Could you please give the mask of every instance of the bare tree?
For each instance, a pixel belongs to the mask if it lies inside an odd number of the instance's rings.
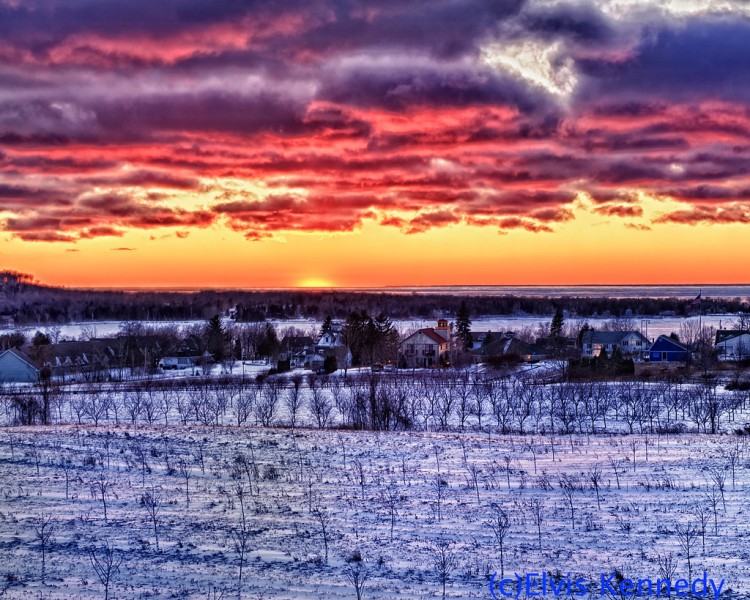
[[[507,513],[502,508],[497,507],[490,521],[486,523],[493,532],[498,543],[500,552],[501,570],[501,576],[504,577],[504,546],[507,535],[510,528],[510,520]]]
[[[362,600],[365,584],[369,576],[369,571],[363,560],[360,552],[356,549],[350,556],[346,558],[346,576],[350,583],[354,586],[357,600]]]
[[[736,486],[735,480],[736,468],[740,461],[742,454],[742,450],[739,443],[739,440],[735,439],[729,449],[725,453],[725,458],[727,459],[728,465],[731,470],[732,476],[732,489],[735,490]]]
[[[688,580],[692,580],[692,574],[691,555],[692,549],[698,541],[698,530],[691,522],[685,525],[677,524],[675,529],[679,543],[685,553],[688,566]]]
[[[451,549],[451,543],[446,540],[440,540],[431,547],[433,569],[442,588],[442,598],[445,599],[446,595],[446,585],[450,578],[453,570],[457,567],[457,561]]]
[[[65,497],[67,501],[69,498],[69,491],[71,474],[73,473],[73,464],[71,459],[69,455],[63,454],[60,459],[58,464],[61,470],[63,471],[65,479]]]
[[[254,410],[257,421],[264,427],[270,427],[273,422],[276,412],[280,395],[283,388],[283,380],[277,377],[269,377],[264,382],[255,404]]]
[[[183,478],[185,482],[186,504],[189,508],[190,500],[189,485],[192,474],[190,466],[184,458],[180,458],[177,462],[177,473]]]
[[[715,485],[712,486],[710,492],[705,493],[705,498],[711,507],[714,517],[714,535],[718,536],[718,509],[720,502],[721,498],[719,493]]]
[[[325,428],[329,421],[333,407],[323,388],[320,378],[311,375],[308,380],[308,384],[310,389],[309,410],[315,419],[319,429]]]
[[[141,497],[141,505],[146,509],[153,526],[155,538],[155,542],[157,553],[159,550],[158,523],[159,513],[162,507],[163,499],[160,493],[153,488],[149,491],[146,491]]]
[[[312,515],[316,520],[321,528],[321,532],[324,544],[324,560],[327,565],[328,559],[328,549],[330,530],[329,532],[330,516],[327,510],[323,507],[318,506],[312,511]]]
[[[290,386],[285,397],[285,402],[289,415],[291,429],[294,430],[296,426],[298,414],[302,405],[302,400],[301,387],[305,377],[300,373],[294,373],[289,379],[291,385]]]
[[[619,461],[615,459],[611,456],[608,457],[610,465],[616,478],[616,483],[618,490],[620,489],[619,470]]]
[[[95,498],[99,498],[102,503],[104,514],[105,523],[107,523],[107,501],[110,492],[110,488],[112,484],[107,477],[105,471],[101,470],[97,478],[92,481],[92,496]]]
[[[575,502],[574,493],[578,487],[578,482],[574,477],[566,474],[563,474],[558,477],[558,482],[564,497],[568,505],[570,511],[571,525],[572,529],[575,530],[574,518]]]
[[[467,467],[469,476],[469,480],[470,484],[474,489],[476,494],[477,504],[480,504],[479,491],[479,477],[481,470],[474,464],[472,464]]]
[[[402,495],[399,492],[395,484],[393,484],[388,486],[385,492],[381,496],[381,501],[389,512],[390,520],[390,538],[392,543],[396,516],[398,515],[398,509],[403,499]]]
[[[602,472],[600,467],[597,465],[587,472],[587,477],[592,487],[595,491],[597,500],[598,509],[601,510],[600,497],[599,491],[602,478]]]
[[[537,526],[538,540],[538,547],[541,553],[542,547],[541,527],[544,522],[544,507],[541,501],[537,498],[532,498],[527,502],[527,506],[530,510],[533,522]]]
[[[239,558],[238,585],[238,598],[241,598],[242,592],[243,569],[246,556],[250,549],[250,540],[253,534],[247,529],[244,517],[239,527],[233,528],[230,533],[234,549]]]
[[[442,521],[442,516],[441,507],[444,490],[442,486],[447,485],[438,471],[432,483],[432,486],[435,492],[437,505],[438,521]]]
[[[709,475],[715,486],[720,493],[723,507],[726,514],[726,507],[724,491],[725,489],[726,474],[724,470],[719,468],[711,468],[709,471]]]
[[[709,514],[704,507],[699,505],[694,509],[693,513],[696,517],[698,521],[699,530],[701,536],[702,548],[705,555],[705,540],[706,526],[708,522],[709,518]]]
[[[92,566],[105,590],[105,600],[108,600],[109,588],[115,578],[119,572],[119,568],[122,562],[122,555],[107,541],[104,546],[100,549],[93,548],[89,550],[89,556]]]
[[[673,580],[677,572],[678,564],[672,552],[663,555],[657,554],[656,559],[659,570],[660,579],[665,579],[671,581]],[[657,590],[657,594],[663,591],[661,590]]]
[[[53,539],[56,527],[56,523],[52,517],[45,515],[37,520],[33,526],[35,534],[35,538],[39,545],[42,560],[41,573],[41,582],[45,583],[46,565],[46,557]]]

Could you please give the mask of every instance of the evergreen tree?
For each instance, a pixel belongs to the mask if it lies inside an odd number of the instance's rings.
[[[220,362],[226,357],[226,345],[227,341],[225,332],[219,315],[215,315],[209,319],[206,329],[206,345],[207,349],[212,355],[216,362]]]
[[[564,317],[561,309],[558,307],[552,319],[550,330],[551,337],[555,339],[562,337],[564,321]]]
[[[37,347],[49,345],[52,343],[48,335],[38,330],[32,338],[32,346]]]
[[[471,325],[471,320],[469,316],[469,312],[465,301],[462,301],[456,315],[456,335],[463,351],[468,351],[472,348]]]
[[[333,324],[332,319],[330,315],[328,315],[325,320],[321,328],[321,335],[324,335],[328,333],[331,333],[333,329]]]
[[[262,357],[268,357],[273,358],[279,354],[279,342],[275,328],[270,324],[267,323],[261,340],[257,347],[257,353]]]
[[[323,365],[324,373],[329,374],[334,373],[338,369],[338,365],[336,357],[331,355],[325,357]]]

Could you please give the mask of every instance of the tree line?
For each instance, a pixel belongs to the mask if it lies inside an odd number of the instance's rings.
[[[689,430],[714,434],[730,428],[750,402],[750,391],[741,387],[723,391],[715,382],[690,383],[675,377],[661,382],[548,382],[535,375],[503,376],[454,370],[416,372],[410,375],[364,372],[339,377],[295,372],[289,376],[263,375],[256,377],[229,374],[175,379],[152,378],[105,384],[91,382],[78,385],[74,393],[52,382],[42,382],[33,388],[4,385],[0,388],[3,420],[7,424],[62,423],[128,423],[132,425],[198,424],[208,426],[238,426],[339,428],[361,430],[478,431],[490,434],[530,434],[591,435],[609,433],[648,434],[680,433]],[[736,427],[739,434],[748,433],[741,427]]]
[[[239,322],[258,322],[281,319],[308,318],[322,321],[327,315],[343,321],[353,312],[365,311],[372,315],[385,314],[394,319],[420,318],[431,319],[438,315],[455,315],[464,301],[470,314],[476,317],[526,314],[552,316],[558,309],[579,317],[658,315],[668,311],[682,317],[695,310],[686,300],[675,298],[526,297],[511,295],[502,296],[406,293],[341,290],[210,290],[198,292],[82,290],[46,286],[36,283],[31,275],[15,274],[8,279],[10,272],[0,272],[0,315],[12,317],[17,325],[115,320],[136,321],[202,320],[215,314],[226,315],[234,311]],[[750,304],[744,299],[704,298],[701,309],[705,313],[729,313],[750,312]]]

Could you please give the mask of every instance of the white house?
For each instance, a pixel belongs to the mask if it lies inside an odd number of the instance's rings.
[[[605,350],[607,355],[610,358],[615,349],[619,350],[623,357],[642,357],[644,353],[649,350],[651,343],[646,337],[636,331],[615,332],[609,331],[600,331],[590,330],[583,333],[581,341],[581,347],[582,357],[587,358],[591,358],[599,356]]]
[[[719,353],[719,357],[729,360],[740,360],[746,358],[750,358],[750,332],[739,330],[718,330],[716,333],[715,347]]]

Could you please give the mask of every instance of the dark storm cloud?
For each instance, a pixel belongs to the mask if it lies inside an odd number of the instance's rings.
[[[525,30],[546,38],[567,38],[582,44],[607,44],[617,33],[595,5],[578,4],[576,5],[560,5],[550,8],[546,12],[532,9],[522,15],[521,20]]]
[[[750,67],[750,22],[744,19],[710,18],[696,19],[672,28],[665,28],[647,36],[628,60],[590,59],[578,61],[578,66],[589,78],[588,96],[601,95],[622,100],[623,95],[636,99],[650,99],[651,103],[714,98],[747,102],[750,98],[746,75]]]

